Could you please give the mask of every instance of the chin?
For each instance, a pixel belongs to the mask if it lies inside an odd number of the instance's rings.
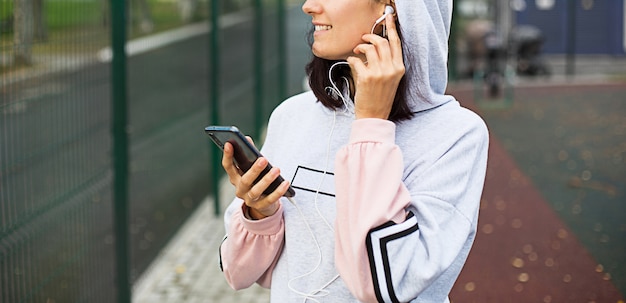
[[[323,59],[330,60],[346,60],[347,57],[334,54],[331,54],[324,52],[317,51],[313,49],[312,52],[315,56]]]
[[[314,42],[311,49],[313,54],[317,57],[328,60],[344,60],[348,57],[344,54],[339,54],[322,49],[321,50],[318,46],[317,48],[315,43]]]

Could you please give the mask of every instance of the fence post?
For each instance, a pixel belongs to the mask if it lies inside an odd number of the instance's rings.
[[[260,142],[262,124],[263,122],[263,71],[264,73],[263,57],[263,4],[262,0],[255,0],[254,3],[255,16],[254,45],[254,74],[255,82],[254,115],[254,134],[255,132],[257,142]]]
[[[128,229],[128,145],[127,122],[127,82],[125,45],[126,41],[126,9],[124,0],[112,0],[110,5],[112,50],[111,80],[112,86],[112,110],[111,114],[113,151],[113,199],[115,235],[115,253],[116,275],[118,303],[131,303],[131,290],[129,278],[130,270],[129,262]]]
[[[279,98],[278,102],[280,102],[287,98],[287,69],[286,26],[285,0],[278,0],[278,46],[279,64],[278,68],[279,70],[279,82],[278,86],[279,94]]]
[[[568,11],[567,9],[568,17],[568,22],[567,45],[566,68],[566,76],[574,76],[575,72],[576,41],[576,21],[577,1],[573,0],[569,0],[568,3]]]
[[[210,34],[210,81],[209,85],[210,95],[210,120],[212,125],[219,125],[219,81],[220,67],[219,60],[220,56],[219,43],[219,27],[220,5],[220,0],[212,0],[210,8],[211,27]],[[221,163],[220,154],[214,146],[211,153],[212,171],[212,182],[214,191],[213,195],[214,199],[214,213],[216,217],[220,215],[221,211],[220,207],[219,180],[221,176]]]

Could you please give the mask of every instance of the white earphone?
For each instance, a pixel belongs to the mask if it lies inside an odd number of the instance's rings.
[[[378,19],[376,20],[375,25],[376,25],[383,21],[387,15],[395,13],[395,11],[393,7],[389,5],[388,4],[385,8],[383,15]]]
[[[375,21],[374,25],[372,27],[371,33],[374,33],[374,29],[375,29],[377,25],[384,21],[387,15],[394,14],[395,12],[394,8],[392,6],[388,5],[384,7],[386,8],[385,9],[383,15]],[[382,36],[385,37],[386,37],[386,29],[383,24],[383,31]]]

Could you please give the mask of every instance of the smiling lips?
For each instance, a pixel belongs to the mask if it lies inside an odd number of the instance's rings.
[[[315,31],[319,31],[328,30],[332,28],[332,26],[328,25],[315,25]]]

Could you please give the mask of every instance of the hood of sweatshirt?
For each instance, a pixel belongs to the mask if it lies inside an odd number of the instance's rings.
[[[412,111],[417,112],[433,108],[445,103],[455,100],[453,96],[445,95],[448,76],[447,64],[448,56],[448,42],[452,13],[452,0],[396,0],[397,16],[402,36],[404,65],[407,84],[407,90],[406,95]]]

